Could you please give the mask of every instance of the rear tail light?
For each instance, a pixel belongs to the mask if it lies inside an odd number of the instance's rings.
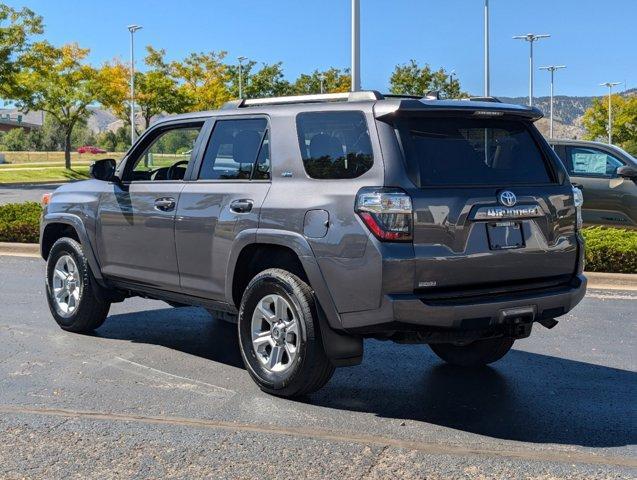
[[[370,231],[381,241],[398,242],[412,241],[412,212],[413,212],[411,199],[404,191],[394,188],[372,187],[365,187],[358,192],[354,209]]]
[[[583,225],[582,212],[582,207],[584,199],[583,197],[583,193],[581,189],[575,186],[572,187],[573,192],[574,204],[576,208],[577,224],[577,229],[581,229]]]

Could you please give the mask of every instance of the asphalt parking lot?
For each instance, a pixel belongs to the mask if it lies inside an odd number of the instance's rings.
[[[396,478],[523,478],[527,479],[630,478],[637,477],[637,292],[592,290],[584,301],[551,331],[538,326],[530,338],[517,342],[510,354],[490,368],[465,371],[444,365],[424,346],[367,341],[363,365],[338,371],[328,385],[318,393],[296,401],[275,398],[259,391],[242,367],[233,325],[217,321],[199,308],[171,308],[162,302],[134,299],[113,306],[109,320],[91,336],[62,332],[50,317],[43,292],[44,262],[36,258],[0,257],[0,478]]]

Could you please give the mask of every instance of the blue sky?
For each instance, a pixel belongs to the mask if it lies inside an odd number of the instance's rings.
[[[134,22],[145,26],[137,35],[138,56],[146,44],[166,49],[169,57],[177,59],[192,51],[226,50],[230,61],[241,55],[263,62],[283,61],[287,78],[293,79],[300,73],[335,66],[349,66],[350,0],[73,0],[38,0],[4,1],[13,6],[27,6],[45,17],[47,39],[56,44],[76,41],[91,49],[90,61],[97,64],[115,57],[129,58],[129,36],[125,26]],[[492,95],[525,96],[528,88],[528,43],[511,39],[512,35],[528,33],[550,33],[553,37],[536,43],[536,65],[565,64],[568,68],[556,74],[556,94],[581,95],[599,95],[605,92],[598,84],[605,81],[627,81],[628,88],[637,87],[637,42],[636,37],[637,0],[491,0],[491,37]],[[389,77],[394,65],[412,60],[456,71],[465,90],[478,94],[482,92],[482,0],[361,0],[362,87],[386,91]],[[536,72],[535,94],[539,96],[548,94],[548,73]]]

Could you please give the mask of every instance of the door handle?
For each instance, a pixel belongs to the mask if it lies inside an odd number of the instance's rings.
[[[254,202],[250,199],[238,199],[240,200],[235,200],[230,203],[230,210],[236,213],[247,213],[251,211],[253,207]]]
[[[169,211],[173,210],[175,206],[175,202],[174,198],[168,197],[163,197],[155,200],[154,205],[155,203],[155,208],[158,210],[165,211]]]

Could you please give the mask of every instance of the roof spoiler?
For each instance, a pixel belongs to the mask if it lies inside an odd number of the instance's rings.
[[[413,99],[395,99],[397,100],[378,103],[374,106],[374,116],[379,119],[388,119],[395,116],[404,114],[433,113],[468,115],[483,118],[495,118],[505,116],[521,117],[532,121],[536,121],[544,116],[540,110],[534,107],[525,106],[503,103],[499,101],[490,100],[486,101],[482,99],[478,101],[472,100],[445,100],[431,101],[424,99],[419,100]]]

